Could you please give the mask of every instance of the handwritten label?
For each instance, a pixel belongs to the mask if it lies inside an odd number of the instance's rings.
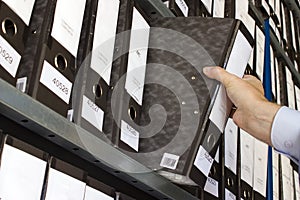
[[[85,96],[83,96],[82,109],[82,117],[85,119],[99,130],[101,131],[103,130],[104,112],[92,101]]]
[[[126,122],[122,120],[121,123],[121,133],[120,140],[127,144],[136,151],[138,152],[139,148],[139,132],[138,132],[127,123]]]
[[[219,187],[218,183],[219,185],[218,181],[215,180],[209,177],[208,178],[205,185],[204,190],[209,193],[215,196],[215,197],[219,197]]]
[[[0,37],[0,64],[11,76],[15,77],[18,69],[19,64],[21,59],[21,55],[5,40],[1,35]]]
[[[55,13],[51,35],[61,44],[74,56],[76,57],[77,51],[78,49],[81,30],[86,0],[71,0],[73,1],[65,0],[58,0],[56,6]]]
[[[177,5],[180,9],[185,17],[189,16],[188,15],[188,11],[189,9],[185,1],[183,0],[175,0],[175,1]]]
[[[68,104],[69,103],[72,87],[72,83],[66,78],[50,64],[46,61],[44,61],[43,69],[41,74],[40,81],[41,83],[49,89],[66,103]]]
[[[195,159],[194,164],[206,177],[208,177],[210,170],[214,160],[206,150],[201,146],[200,147],[198,151]]]

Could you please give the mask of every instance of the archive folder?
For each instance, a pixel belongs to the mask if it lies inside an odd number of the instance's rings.
[[[0,199],[40,199],[42,193],[44,178],[45,177],[48,154],[34,147],[12,137],[8,136],[5,139],[2,154],[0,154],[0,159],[1,163],[0,168]]]
[[[224,161],[223,165],[224,169],[223,183],[225,187],[224,188],[224,195],[225,193],[224,199],[226,200],[230,200],[239,199],[238,194],[239,187],[238,182],[238,128],[236,124],[234,123],[232,119],[228,119],[228,121],[223,135],[224,139],[224,152],[223,150]]]
[[[204,187],[212,165],[228,115],[226,108],[227,103],[231,107],[226,97],[225,91],[218,93],[218,83],[205,77],[202,72],[204,66],[220,65],[238,76],[242,76],[251,53],[253,42],[249,33],[240,21],[232,19],[219,19],[195,17],[178,17],[176,18],[162,18],[151,23],[150,35],[145,82],[142,104],[141,116],[138,125],[130,121],[130,127],[125,124],[128,129],[127,139],[133,142],[127,148],[123,148],[124,152],[148,167],[167,177],[175,182],[194,185],[196,183]],[[117,137],[120,143],[123,138]],[[214,103],[217,97],[219,102]]]
[[[46,15],[46,9],[52,0],[31,0],[27,1],[9,0],[2,0],[0,3],[0,21],[1,25],[0,34],[0,49],[1,53],[0,62],[0,77],[21,90],[25,92],[26,86],[25,80],[17,81],[17,80],[24,72],[32,71],[33,60],[38,52],[39,51],[38,42],[40,38],[42,26],[45,21]],[[26,78],[30,80],[30,77]]]
[[[91,19],[87,41],[85,45],[86,52],[85,53],[86,56],[76,76],[73,89],[73,96],[72,107],[74,118],[74,122],[95,135],[101,136],[103,131],[110,140],[111,138],[112,126],[112,119],[109,118],[108,114],[110,111],[108,107],[110,101],[109,96],[113,81],[118,74],[119,66],[113,67],[113,62],[115,50],[116,49],[120,48],[116,42],[116,34],[126,30],[127,26],[123,24],[123,20],[132,9],[132,1],[121,1],[117,0],[107,1],[100,0],[98,1],[94,1],[91,12],[94,17]],[[110,13],[106,11],[110,9]]]

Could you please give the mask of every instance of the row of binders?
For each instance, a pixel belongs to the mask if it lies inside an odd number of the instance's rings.
[[[1,140],[0,159],[1,163],[0,168],[0,199],[12,200],[16,199],[33,200],[43,199],[52,200],[63,199],[86,200],[134,200],[129,196],[117,191],[113,188],[91,177],[86,172],[59,159],[51,156],[47,153],[40,150],[13,137],[1,134]]]
[[[265,36],[262,28],[249,9],[249,1],[218,0],[210,1],[189,0],[163,1],[178,17],[172,18],[155,18],[146,15],[141,6],[132,0],[75,0],[71,2],[67,0],[30,0],[22,2],[14,0],[1,0],[0,5],[0,19],[2,26],[0,33],[0,77],[56,112],[95,135],[105,140],[139,162],[178,184],[196,187],[201,189],[199,198],[210,199],[266,199],[267,147],[238,129],[230,120],[226,123],[231,106],[226,97],[225,89],[203,75],[202,70],[204,66],[220,65],[241,78],[245,72],[246,66],[263,81]],[[292,15],[279,0],[266,2],[262,0],[255,3],[264,15],[269,17],[272,29],[285,49],[294,49],[288,55],[297,63],[297,59],[299,31],[292,32],[288,20]],[[291,74],[280,67],[285,65],[276,55],[276,51],[271,51],[273,90],[274,97],[280,103],[285,104],[284,99],[294,102],[295,107],[299,108],[299,89],[293,85]],[[297,186],[293,179],[296,175],[287,160],[284,165],[284,173],[278,173],[278,177],[284,177],[289,180],[289,184],[283,184],[280,180],[278,188],[290,191],[292,187],[295,195],[299,195],[292,185]],[[288,98],[283,98],[284,79],[288,81]],[[279,165],[273,164],[280,171],[285,156],[280,156]],[[295,40],[295,47],[291,39],[291,32]]]

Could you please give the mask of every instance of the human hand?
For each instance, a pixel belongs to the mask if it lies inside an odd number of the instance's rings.
[[[245,75],[242,79],[228,72],[220,67],[205,67],[203,70],[204,74],[210,78],[217,80],[223,84],[226,90],[227,94],[229,98],[236,107],[236,111],[234,113],[232,117],[234,122],[242,129],[249,133],[258,139],[272,146],[271,139],[271,131],[273,120],[276,114],[280,107],[279,105],[269,102],[264,96],[264,90],[260,81],[253,76],[249,75]]]

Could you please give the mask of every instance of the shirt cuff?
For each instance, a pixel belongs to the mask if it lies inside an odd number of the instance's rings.
[[[289,108],[285,106],[280,108],[275,117],[273,121],[271,135],[271,141],[274,148],[281,152],[285,153],[289,155],[299,161],[300,147],[300,112]]]

